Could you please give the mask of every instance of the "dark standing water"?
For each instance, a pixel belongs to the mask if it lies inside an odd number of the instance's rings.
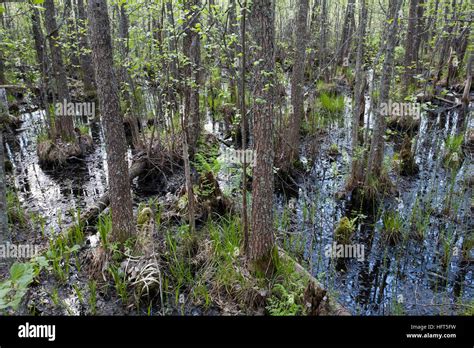
[[[340,218],[348,214],[345,202],[336,200],[335,193],[343,189],[350,164],[350,99],[346,99],[346,109],[342,117],[334,119],[328,126],[329,130],[322,140],[321,147],[309,174],[301,179],[298,198],[288,202],[278,195],[276,207],[281,230],[291,233],[290,241],[284,245],[298,251],[312,273],[355,314],[443,314],[456,313],[461,309],[457,304],[474,300],[473,266],[461,262],[460,252],[463,240],[468,233],[473,233],[473,222],[471,216],[472,189],[465,182],[473,173],[472,160],[468,155],[453,181],[450,173],[442,167],[442,152],[446,137],[460,132],[463,127],[456,112],[441,112],[432,117],[423,112],[415,154],[421,172],[415,177],[391,176],[400,191],[399,197],[388,198],[373,222],[360,218],[353,242],[365,245],[364,261],[350,260],[345,263],[346,271],[338,271],[335,260],[325,256],[324,248],[333,243],[333,232]],[[36,139],[44,123],[42,111],[22,115],[24,123],[14,143],[8,143],[7,152],[15,168],[15,184],[22,204],[31,212],[45,217],[47,231],[58,228],[63,222],[72,220],[68,211],[84,207],[96,201],[105,191],[107,184],[107,167],[101,128],[97,123],[91,124],[91,134],[94,140],[95,150],[71,168],[59,172],[47,171],[40,168],[36,151]],[[422,205],[421,211],[431,211],[424,239],[420,242],[411,237],[395,246],[388,246],[380,237],[383,224],[380,217],[384,211],[396,211],[402,217],[405,233],[409,233],[410,227],[407,223],[412,215],[413,207]],[[239,171],[229,171],[225,162],[218,179],[224,190],[239,186]],[[442,214],[448,192],[453,192],[456,212],[449,215]],[[396,137],[387,141],[386,156],[391,157],[400,147],[400,140]],[[452,251],[446,268],[441,265],[444,247]],[[336,144],[340,154],[336,156],[328,154],[332,144]],[[205,125],[206,130],[218,134],[218,128],[213,127],[212,122]]]
[[[339,301],[357,315],[407,314],[415,315],[456,313],[465,309],[464,305],[474,299],[473,266],[461,261],[462,240],[473,231],[474,226],[471,214],[472,188],[468,187],[467,181],[473,174],[472,159],[467,155],[453,182],[450,172],[444,169],[442,165],[444,142],[447,136],[462,133],[464,126],[458,118],[458,113],[453,111],[436,113],[434,117],[423,112],[415,153],[416,161],[420,168],[420,173],[412,177],[401,177],[391,173],[392,182],[396,183],[400,193],[398,197],[387,198],[372,222],[362,218],[357,219],[357,230],[351,243],[364,245],[364,260],[346,259],[344,271],[338,271],[336,259],[325,256],[325,247],[333,243],[333,232],[341,218],[350,214],[346,209],[346,202],[335,200],[335,194],[344,189],[345,180],[350,170],[350,101],[346,99],[346,110],[343,116],[331,124],[310,174],[301,180],[300,193],[297,200],[287,203],[281,198],[279,202],[279,216],[285,230],[295,231],[290,247],[300,252],[311,271],[330,291],[338,295]],[[408,235],[407,239],[394,246],[389,245],[380,237],[383,226],[382,216],[385,211],[397,212],[403,221],[403,233]],[[425,238],[419,242],[411,237],[412,227],[409,222],[414,214],[426,214],[426,210],[432,212],[427,215]],[[400,150],[401,138],[394,137],[387,142],[385,158],[393,158],[394,152]],[[453,195],[453,213],[446,215],[443,211],[450,190]],[[444,250],[448,250],[451,256],[446,267],[441,266]],[[340,154],[334,157],[329,150],[332,144],[337,144]]]
[[[90,133],[94,142],[94,150],[84,158],[63,170],[47,170],[40,167],[36,150],[38,135],[42,133],[44,125],[44,110],[31,113],[26,113],[21,116],[23,122],[20,130],[12,142],[7,144],[7,152],[14,166],[15,174],[15,184],[20,201],[30,214],[37,214],[45,219],[46,233],[56,229],[64,224],[71,221],[71,213],[77,214],[77,209],[82,209],[97,201],[107,188],[107,163],[102,130],[98,122],[90,122]],[[129,160],[132,154],[129,150]]]

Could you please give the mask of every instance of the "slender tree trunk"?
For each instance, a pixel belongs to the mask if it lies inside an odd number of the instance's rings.
[[[417,15],[416,31],[416,35],[414,39],[414,51],[413,49],[414,54],[413,59],[416,63],[416,73],[420,73],[421,69],[422,63],[419,58],[419,54],[422,41],[423,34],[426,30],[425,25],[424,12],[425,4],[425,0],[418,0]]]
[[[409,10],[409,14],[407,32],[405,42],[405,58],[404,56],[405,72],[404,77],[405,91],[408,95],[409,91],[408,87],[413,83],[413,75],[415,66],[415,41],[417,25],[417,12],[418,4],[419,0],[410,0]]]
[[[367,13],[366,0],[361,0],[361,7],[359,17],[359,24],[357,36],[357,50],[356,61],[355,82],[353,98],[352,139],[351,143],[352,153],[351,177],[348,186],[351,187],[357,186],[363,183],[362,170],[362,165],[363,161],[362,154],[358,154],[358,150],[362,144],[362,136],[361,126],[363,126],[365,107],[365,103],[362,102],[365,100],[365,75],[363,69],[364,51],[364,41],[366,32],[367,20]]]
[[[320,77],[324,77],[323,78],[325,82],[329,82],[329,76],[330,76],[328,68],[327,59],[327,47],[328,25],[327,18],[328,14],[327,5],[327,0],[320,0],[322,1],[320,21],[320,30],[319,53],[319,65]]]
[[[288,136],[283,136],[284,161],[282,169],[287,173],[299,155],[300,135],[300,131],[302,119],[304,115],[304,102],[303,98],[304,78],[306,55],[307,33],[307,20],[309,4],[309,0],[300,0],[295,34],[296,40],[296,44],[295,61],[292,72],[291,85],[291,98],[293,113],[290,121],[289,132]]]
[[[8,115],[8,107],[6,91],[4,88],[0,88],[0,244],[6,241],[10,240],[7,211],[6,188],[6,180],[4,162],[5,164],[5,159],[3,137],[3,124],[4,120]]]
[[[86,32],[86,22],[87,18],[86,13],[84,6],[84,0],[77,0],[77,10],[79,34],[79,42],[80,56],[79,54],[80,61],[82,81],[83,81],[85,94],[89,97],[95,98],[96,94],[96,86],[91,54],[88,52],[90,48]]]
[[[69,93],[66,72],[64,66],[61,47],[58,41],[58,28],[55,17],[55,13],[54,0],[45,0],[44,4],[45,10],[45,23],[51,56],[51,60],[55,84],[56,89],[55,92],[58,102],[69,101]],[[56,135],[60,137],[64,140],[71,141],[74,139],[74,134],[73,117],[62,115],[55,118],[55,127]]]
[[[231,95],[231,102],[237,104],[237,80],[236,76],[237,74],[237,70],[234,66],[235,58],[235,54],[237,50],[237,45],[234,43],[232,43],[229,48],[229,70],[230,76],[229,87]],[[228,23],[229,27],[228,29],[231,35],[237,35],[238,33],[237,31],[238,27],[236,19],[236,0],[229,0],[229,6]]]
[[[346,13],[343,26],[343,30],[340,47],[341,47],[340,51],[339,62],[337,63],[342,64],[345,59],[349,59],[351,43],[352,43],[352,37],[355,25],[354,13],[355,9],[355,0],[349,0],[347,6]]]
[[[109,20],[106,0],[89,0],[88,7],[88,14],[93,55],[102,123],[105,135],[106,150],[108,167],[109,189],[111,199],[112,227],[112,235],[114,239],[122,243],[132,236],[134,229],[131,192],[127,159],[127,149],[125,135],[119,101],[119,93],[113,63],[113,54]]]
[[[240,82],[240,111],[242,119],[241,122],[242,144],[242,150],[247,150],[247,129],[246,100],[245,96],[246,86],[246,81],[245,77],[246,73],[246,38],[247,0],[244,0],[242,13],[241,26],[241,49],[242,55],[241,59]],[[244,252],[248,256],[250,239],[248,221],[247,187],[247,163],[244,155],[244,159],[242,175],[242,224],[244,240]]]
[[[193,160],[201,128],[200,123],[199,96],[200,74],[200,43],[199,34],[194,30],[199,23],[199,12],[200,0],[187,0],[185,3],[185,8],[189,21],[186,23],[185,36],[183,40],[183,50],[184,54],[188,60],[188,63],[185,67],[185,76],[187,82],[184,88],[185,108],[185,116],[187,119],[187,137],[189,148],[190,159]]]
[[[252,228],[249,245],[250,249],[249,258],[256,270],[265,274],[272,270],[272,254],[274,249],[275,241],[273,226],[273,162],[274,158],[273,139],[273,120],[274,116],[273,103],[273,93],[274,79],[273,74],[275,65],[274,30],[274,8],[271,0],[254,0],[251,12],[252,35],[256,45],[256,57],[260,58],[260,62],[254,71],[254,102],[253,125],[255,147],[256,165],[253,170],[252,197]]]
[[[385,51],[385,56],[382,69],[379,103],[388,103],[394,59],[394,52],[398,30],[398,16],[402,0],[390,0],[388,16],[387,20],[388,25],[386,38]],[[386,121],[385,116],[380,113],[377,107],[376,118],[375,116],[373,135],[371,145],[368,169],[368,175],[366,179],[366,183],[368,182],[368,178],[370,175],[376,178],[380,178],[381,174],[384,151],[384,137],[386,129]]]
[[[6,83],[5,70],[4,59],[2,55],[2,53],[0,53],[0,85],[5,85]]]
[[[309,32],[309,37],[311,38],[310,45],[311,50],[308,58],[308,62],[310,74],[310,79],[313,80],[314,72],[316,66],[315,62],[317,57],[316,58],[316,53],[319,45],[318,44],[319,30],[320,26],[317,24],[320,19],[320,0],[315,0],[312,7],[311,14],[311,18]]]
[[[45,48],[45,40],[41,26],[40,15],[38,10],[35,6],[32,9],[32,30],[34,42],[35,46],[36,58],[40,73],[41,78],[40,81],[40,95],[41,101],[45,110],[46,117],[49,133],[50,138],[53,138],[54,134],[51,125],[51,115],[50,106],[48,98],[48,92],[50,89],[50,82],[48,78],[48,67],[47,54]]]
[[[72,1],[70,0],[64,0],[64,7],[65,5],[64,15],[66,19],[65,24],[67,35],[67,42],[70,48],[70,49],[65,52],[69,52],[68,56],[70,65],[69,70],[73,77],[76,78],[78,77],[78,70],[80,67],[80,63],[79,56],[74,48],[78,45],[76,33],[75,28],[75,17],[74,17]]]

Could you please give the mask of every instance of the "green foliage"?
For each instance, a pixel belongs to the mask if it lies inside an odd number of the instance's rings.
[[[96,314],[96,305],[97,301],[96,286],[96,282],[92,280],[89,280],[88,284],[89,292],[89,296],[88,301],[90,309],[91,314],[94,315]]]
[[[276,273],[274,277],[274,284],[272,288],[271,295],[267,300],[267,304],[266,308],[269,314],[275,316],[287,316],[300,315],[304,314],[304,300],[305,278],[303,277],[295,271],[295,265],[293,261],[289,259],[279,258],[275,260],[276,268]]]
[[[124,305],[128,303],[128,293],[127,288],[128,284],[126,278],[126,276],[120,268],[120,267],[117,266],[113,264],[109,266],[108,270],[112,277],[114,282],[116,291],[118,296],[121,298],[122,302]]]
[[[26,227],[28,220],[27,214],[21,204],[16,191],[8,189],[6,197],[7,199],[7,213],[8,219],[10,224],[18,223],[22,228]]]
[[[450,136],[446,139],[445,146],[444,165],[448,168],[450,168],[454,170],[458,169],[461,163],[462,152],[463,134],[455,136]]]
[[[322,110],[327,112],[331,114],[336,114],[340,113],[344,111],[344,100],[343,96],[333,95],[331,94],[321,93],[319,97],[319,100]]]
[[[398,212],[394,211],[387,211],[383,216],[383,224],[382,235],[385,241],[386,241],[393,245],[397,243],[402,239],[403,225],[403,220],[401,216]]]
[[[286,289],[282,284],[276,284],[272,290],[272,296],[268,300],[268,304],[266,308],[271,316],[291,316],[298,315],[302,314],[303,308],[300,304],[296,303],[295,293]]]
[[[50,240],[49,248],[46,254],[46,258],[51,262],[52,270],[60,282],[64,283],[68,280],[69,275],[71,256],[75,256],[80,248],[80,245],[70,245],[68,238],[63,236],[58,236],[54,241]]]
[[[216,177],[221,168],[221,164],[217,158],[217,151],[211,149],[211,152],[205,156],[201,153],[196,153],[195,158],[194,164],[197,170],[201,175],[205,175],[208,173],[212,173]]]
[[[357,218],[351,219],[347,218],[349,217],[344,216],[339,222],[334,232],[334,236],[337,243],[342,244],[349,244],[352,237],[356,229],[356,222]]]
[[[44,256],[37,256],[29,262],[21,263],[16,262],[10,267],[9,278],[1,282],[0,283],[0,313],[8,309],[17,310],[23,297],[26,293],[28,287],[39,274],[43,268],[48,267],[48,262]]]
[[[426,232],[429,226],[430,222],[431,209],[421,209],[418,197],[417,197],[414,205],[412,209],[410,220],[412,229],[412,235],[418,240],[423,241],[425,237]]]
[[[109,245],[108,238],[111,232],[112,228],[112,221],[111,214],[109,213],[104,213],[99,216],[97,224],[97,230],[99,234],[101,243],[104,248],[107,249]]]

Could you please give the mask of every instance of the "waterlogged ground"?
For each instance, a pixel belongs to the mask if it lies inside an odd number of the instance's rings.
[[[13,166],[15,187],[21,204],[26,208],[37,226],[36,231],[40,234],[54,233],[71,222],[74,215],[96,202],[106,192],[108,175],[103,131],[98,121],[88,122],[89,131],[94,143],[94,150],[83,158],[75,160],[65,168],[53,169],[46,169],[40,165],[36,149],[38,136],[44,132],[44,111],[40,110],[34,112],[22,114],[21,118],[23,122],[15,137],[7,142],[7,154]],[[137,192],[137,185],[134,185],[134,198],[136,205],[145,198]],[[132,152],[129,148],[128,153],[129,164],[132,160]],[[45,222],[36,221],[36,217],[40,217]],[[40,225],[44,225],[44,231],[41,231]]]
[[[468,154],[455,177],[442,166],[444,142],[448,136],[462,133],[465,128],[456,111],[443,111],[432,114],[422,113],[420,129],[415,148],[415,157],[420,169],[419,174],[412,177],[402,177],[391,171],[391,178],[398,188],[399,196],[388,197],[372,219],[359,217],[357,221],[357,231],[350,242],[364,250],[363,261],[352,258],[342,262],[327,256],[325,248],[334,243],[333,232],[342,216],[351,216],[346,201],[335,199],[336,193],[344,189],[345,180],[350,168],[350,108],[346,106],[346,113],[332,123],[322,136],[320,151],[308,175],[300,180],[299,194],[296,200],[280,198],[279,215],[281,230],[290,232],[285,236],[293,239],[285,244],[299,255],[311,272],[332,292],[338,295],[340,302],[355,314],[370,315],[403,314],[418,315],[459,313],[466,309],[465,304],[474,299],[473,265],[461,261],[462,242],[468,233],[472,233],[474,226],[471,209],[472,188],[468,187],[467,181],[473,174],[472,158]],[[389,245],[380,235],[384,226],[382,217],[387,212],[395,212],[400,218],[405,239],[394,246]],[[402,138],[396,135],[391,137],[386,146],[386,160],[389,165],[397,165],[391,159],[400,149]],[[412,236],[414,228],[410,222],[415,216],[424,221],[425,234],[423,240],[419,241]],[[444,212],[450,191],[452,195],[451,213]],[[446,254],[447,262],[447,268],[442,265]],[[340,154],[333,154],[336,147]]]
[[[275,206],[279,243],[294,254],[352,313],[365,315],[386,314],[448,314],[462,312],[467,303],[474,300],[473,265],[461,261],[461,250],[464,237],[473,231],[471,204],[472,191],[467,182],[473,171],[472,159],[468,153],[455,177],[441,165],[444,142],[447,137],[462,132],[466,127],[456,111],[439,110],[433,113],[423,113],[415,147],[415,157],[421,171],[413,177],[398,176],[395,170],[390,171],[391,178],[398,189],[399,195],[388,197],[373,218],[358,216],[357,229],[351,242],[363,248],[363,254],[341,263],[325,254],[326,247],[334,242],[333,232],[342,216],[354,217],[347,210],[347,200],[337,200],[335,195],[343,189],[350,164],[350,136],[351,100],[345,97],[345,111],[339,115],[321,119],[321,130],[307,140],[317,152],[311,154],[306,143],[302,150],[302,162],[307,164],[307,173],[298,178],[298,194],[293,199],[277,193]],[[104,193],[107,186],[107,166],[101,129],[99,123],[92,123],[90,129],[95,145],[93,152],[66,170],[55,172],[44,170],[39,166],[36,151],[36,139],[41,130],[43,112],[22,114],[23,125],[15,138],[8,141],[7,151],[15,171],[15,184],[21,204],[28,210],[31,216],[41,216],[45,223],[36,225],[35,234],[56,232],[71,219],[71,213],[92,204]],[[38,310],[45,314],[86,314],[72,285],[87,288],[87,280],[72,266],[70,284],[59,288],[58,297],[63,300],[65,310],[58,312],[48,299],[56,287],[51,277],[35,290],[33,296]],[[397,213],[403,223],[404,240],[393,246],[387,244],[381,237],[383,226],[382,216],[388,211]],[[239,199],[240,174],[238,170],[221,156],[222,163],[218,180],[224,192]],[[101,314],[124,314],[118,297],[112,293],[99,296],[97,307]],[[391,168],[397,165],[393,155],[400,150],[402,137],[396,134],[388,138],[386,149],[387,165]],[[423,217],[425,232],[421,241],[411,237],[413,215]],[[209,121],[204,128],[222,139],[221,152],[227,150],[222,137],[223,125]],[[134,204],[148,198],[134,185]],[[205,315],[196,307],[174,314]],[[445,211],[447,197],[452,194],[450,213]]]

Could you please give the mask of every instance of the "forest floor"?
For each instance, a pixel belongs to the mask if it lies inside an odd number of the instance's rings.
[[[413,155],[420,171],[416,175],[400,175],[400,154],[406,132],[394,129],[388,132],[385,168],[394,186],[393,194],[382,197],[382,203],[372,212],[351,213],[351,196],[341,195],[350,169],[351,100],[342,93],[330,108],[316,97],[317,117],[307,129],[301,152],[302,166],[292,191],[279,190],[275,195],[277,244],[315,276],[326,292],[309,294],[307,277],[295,271],[295,263],[282,258],[270,283],[252,276],[246,269],[240,248],[242,240],[239,212],[241,170],[221,157],[226,148],[221,122],[207,122],[205,128],[209,135],[221,141],[203,141],[196,167],[203,179],[210,172],[217,182],[202,180],[197,186],[201,209],[197,234],[191,235],[182,221],[186,214],[186,196],[181,193],[184,181],[183,169],[133,180],[134,210],[137,217],[138,235],[123,251],[106,241],[111,226],[109,213],[102,213],[95,227],[77,224],[77,217],[107,191],[107,169],[102,128],[98,122],[90,122],[89,129],[95,148],[87,157],[60,170],[46,170],[39,165],[36,142],[42,131],[44,113],[40,110],[21,114],[22,125],[7,141],[7,153],[12,166],[9,177],[11,190],[8,196],[10,222],[14,221],[13,243],[41,245],[44,255],[25,264],[19,276],[27,287],[11,284],[11,301],[21,301],[20,310],[14,313],[49,315],[120,314],[135,315],[225,315],[252,314],[289,315],[307,313],[307,303],[313,303],[313,314],[330,314],[330,306],[321,306],[321,302],[336,300],[354,315],[388,315],[399,314],[422,315],[473,313],[474,303],[472,236],[472,150],[451,144],[463,131],[474,127],[454,109],[440,103],[422,113]],[[335,230],[345,227],[351,243],[361,246],[359,258],[343,259],[330,256],[325,250],[335,242]],[[447,166],[445,158],[455,152],[459,154],[459,163],[454,167]],[[2,265],[0,275],[7,277],[8,265]],[[137,245],[147,252],[137,253]],[[129,159],[131,165],[133,156],[130,150]]]

